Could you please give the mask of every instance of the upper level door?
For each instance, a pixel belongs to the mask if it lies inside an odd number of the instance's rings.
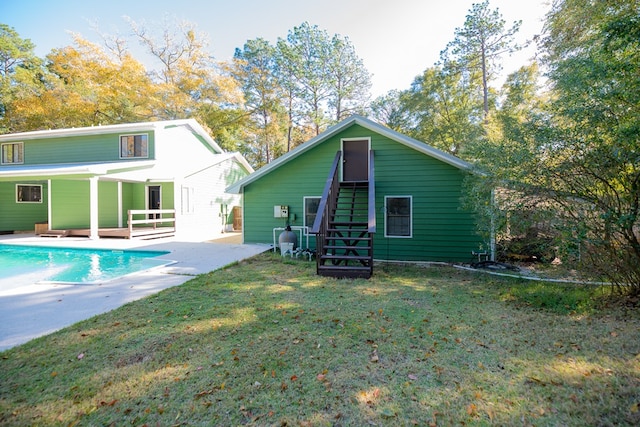
[[[346,139],[342,141],[342,181],[347,182],[368,181],[369,177],[369,161],[370,139]]]

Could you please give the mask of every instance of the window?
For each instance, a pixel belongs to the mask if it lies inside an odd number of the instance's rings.
[[[304,197],[304,226],[308,227],[308,230],[312,228],[316,218],[319,205],[321,197]]]
[[[402,237],[407,238],[412,237],[412,196],[385,196],[385,237]]]
[[[23,145],[22,141],[17,143],[6,143],[1,146],[2,151],[1,164],[22,164],[24,161]]]
[[[126,135],[120,136],[120,158],[148,158],[148,135],[144,134],[140,135]]]
[[[182,197],[181,206],[181,214],[191,214],[195,212],[195,208],[194,206],[195,200],[194,193],[194,189],[190,187],[186,187],[182,186],[181,189],[181,199]]]
[[[16,187],[16,201],[19,203],[42,203],[42,185],[25,185],[17,184]]]

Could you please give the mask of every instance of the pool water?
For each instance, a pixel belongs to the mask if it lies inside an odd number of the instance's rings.
[[[22,276],[27,274],[38,273],[39,281],[47,282],[80,283],[88,284],[104,282],[118,277],[171,263],[170,261],[153,258],[170,253],[166,251],[126,250],[112,250],[58,247],[26,246],[20,245],[0,244],[0,279]]]

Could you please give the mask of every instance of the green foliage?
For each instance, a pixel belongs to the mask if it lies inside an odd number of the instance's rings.
[[[509,286],[505,286],[501,292],[504,299],[533,308],[537,308],[564,315],[571,314],[592,314],[598,310],[601,303],[602,292],[601,288],[589,285],[583,285],[567,284],[544,282],[534,282],[523,286],[520,284]]]
[[[640,66],[640,39],[636,37],[640,7],[636,1],[615,1],[606,4],[576,0],[566,0],[556,6],[549,18],[550,33],[546,40],[549,73],[556,96],[547,107],[551,118],[547,123],[547,130],[542,139],[545,156],[552,160],[547,162],[544,174],[538,174],[539,179],[552,193],[548,195],[562,205],[561,215],[566,218],[568,224],[583,236],[590,265],[599,273],[635,294],[640,294],[640,139],[640,82],[636,73]]]
[[[514,38],[521,26],[521,21],[514,22],[511,28],[505,29],[505,23],[498,9],[489,10],[489,0],[473,4],[462,28],[457,28],[455,32],[455,39],[447,45],[446,49],[440,54],[444,63],[451,62],[464,69],[469,73],[479,75],[481,80],[484,118],[489,115],[489,83],[500,70],[499,58],[503,55],[513,53],[521,48],[514,43]]]

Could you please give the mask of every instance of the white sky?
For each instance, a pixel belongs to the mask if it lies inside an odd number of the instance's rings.
[[[260,37],[275,43],[278,38],[285,38],[290,30],[306,21],[329,33],[348,37],[373,78],[372,93],[375,97],[393,89],[408,90],[414,78],[437,61],[440,53],[454,37],[455,28],[463,26],[467,14],[473,4],[482,0],[171,0],[0,0],[0,22],[15,28],[21,37],[31,39],[36,46],[36,55],[43,57],[53,49],[73,44],[70,32],[78,33],[90,41],[101,42],[92,27],[95,22],[103,33],[127,35],[130,30],[124,16],[151,27],[168,18],[170,22],[186,20],[197,25],[198,31],[208,34],[212,55],[219,60],[231,59],[236,48],[242,48],[246,41]],[[522,42],[541,32],[544,16],[550,7],[548,0],[490,0],[490,7],[499,9],[509,28],[514,20],[523,20],[518,39]],[[504,73],[512,72],[529,61],[535,51],[533,47],[511,58],[504,58]]]

